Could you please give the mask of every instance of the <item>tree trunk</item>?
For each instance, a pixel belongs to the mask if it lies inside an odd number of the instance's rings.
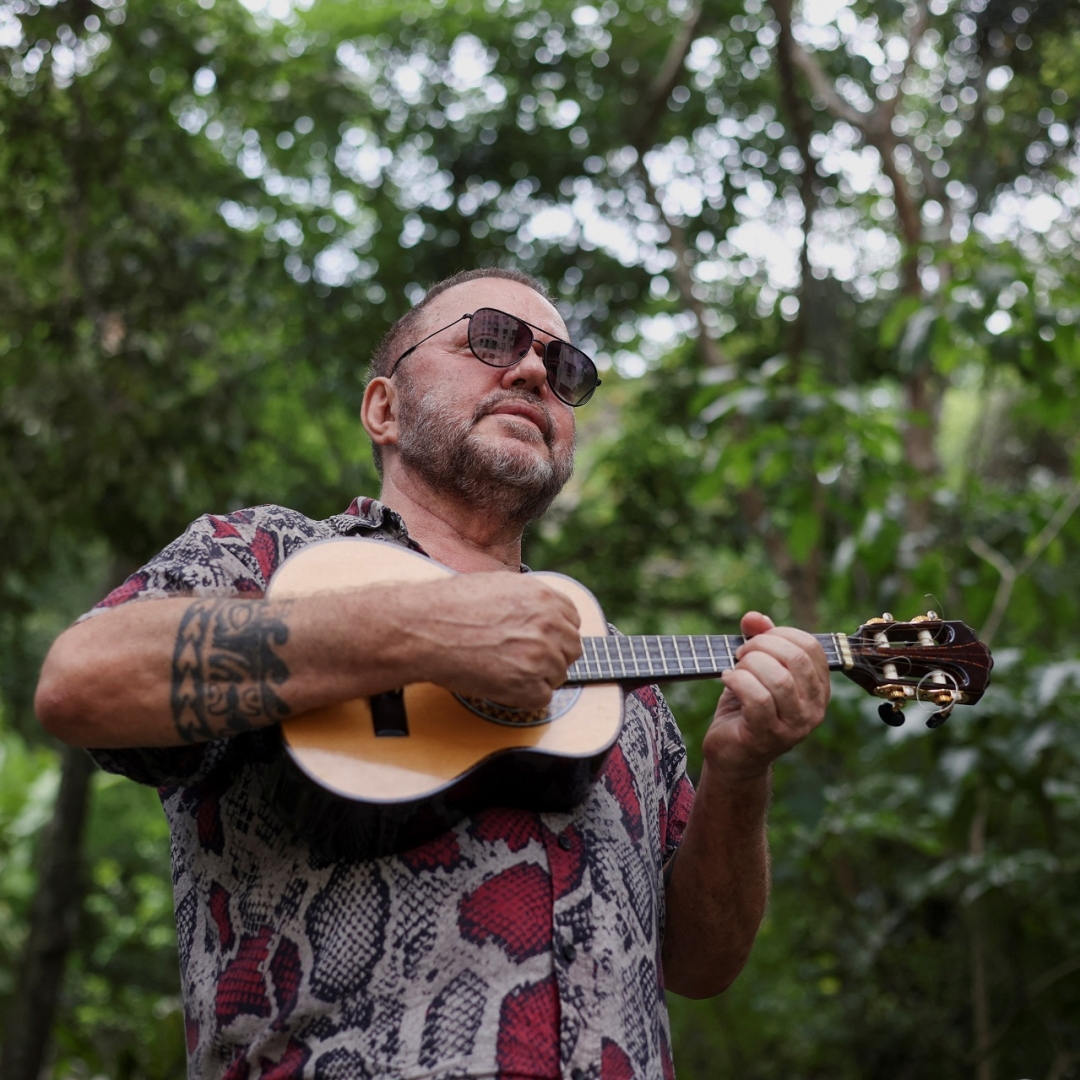
[[[21,961],[12,1003],[5,1023],[3,1047],[0,1051],[0,1075],[5,1080],[39,1080],[58,1005],[67,956],[73,943],[84,894],[84,876],[81,861],[81,848],[89,798],[89,783],[95,766],[86,751],[66,746],[61,750],[62,768],[60,784],[52,819],[41,835],[38,858],[39,879],[29,915],[29,932]]]
[[[970,911],[971,933],[971,963],[972,1015],[976,1062],[975,1080],[994,1080],[994,1061],[992,1053],[991,1015],[986,960],[986,937],[981,898],[972,900]],[[977,803],[970,830],[969,851],[972,856],[981,857],[985,855],[985,836],[987,812],[987,796],[985,790],[979,790],[977,798]]]

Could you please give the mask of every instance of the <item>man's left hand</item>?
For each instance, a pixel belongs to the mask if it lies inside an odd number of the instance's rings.
[[[740,627],[747,640],[736,652],[736,666],[721,675],[725,687],[703,744],[704,755],[711,768],[734,780],[747,780],[766,774],[773,761],[807,736],[822,722],[830,695],[829,671],[822,647],[813,635],[790,627],[776,627],[768,617],[755,611],[743,616]]]

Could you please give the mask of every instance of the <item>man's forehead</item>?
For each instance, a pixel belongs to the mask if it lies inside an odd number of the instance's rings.
[[[556,308],[533,289],[519,282],[497,278],[478,278],[452,287],[439,295],[424,309],[425,330],[434,329],[481,307],[491,307],[519,317],[557,337],[565,339],[567,334],[566,327]]]

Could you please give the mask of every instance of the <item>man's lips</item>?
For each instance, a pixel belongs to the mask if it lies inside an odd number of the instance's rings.
[[[536,426],[546,438],[549,430],[549,423],[548,418],[543,409],[521,401],[503,401],[488,410],[488,415],[506,415],[522,417]]]

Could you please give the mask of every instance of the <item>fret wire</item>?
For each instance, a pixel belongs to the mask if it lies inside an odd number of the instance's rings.
[[[592,674],[589,656],[595,650],[594,639],[590,638],[585,638],[582,642],[582,657],[575,663],[574,667],[579,669],[579,675],[584,678]]]
[[[589,667],[589,653],[595,649],[592,637],[583,637],[581,640],[581,659],[576,662],[573,666],[577,667],[580,663],[583,676],[591,674]]]
[[[643,635],[636,639],[635,655],[639,657],[639,664],[643,666],[646,674],[652,672],[652,666],[649,652],[647,636]]]
[[[587,639],[587,645],[583,647],[583,656],[582,660],[584,667],[584,671],[587,676],[593,676],[599,674],[599,666],[597,660],[597,642],[595,638]]]
[[[605,637],[603,638],[605,654],[609,670],[613,667],[610,647],[610,637]]]
[[[629,671],[627,661],[627,649],[632,648],[629,644],[629,638],[621,636],[612,636],[612,640],[615,646],[616,657],[615,662],[619,671],[621,672],[620,678],[628,675]]]
[[[825,635],[814,635],[821,644],[826,653],[826,659],[830,666],[842,666],[843,662],[843,658],[838,639],[837,634],[829,634]]]
[[[690,644],[692,656],[695,668],[695,673],[701,674],[701,667],[698,655],[697,646],[695,643],[695,639],[692,635],[690,638]]]
[[[664,672],[668,675],[675,674],[671,661],[671,657],[667,648],[668,643],[668,639],[657,634],[656,639]]]
[[[638,650],[636,646],[636,639],[631,639],[631,656],[634,666],[635,677],[641,675],[638,655]]]
[[[590,675],[600,675],[600,668],[598,652],[598,640],[592,637],[589,641],[591,657],[586,659],[586,669]]]
[[[683,670],[678,642],[677,638],[669,636],[665,640],[665,644],[669,646],[670,660],[673,665],[678,664],[678,673],[681,674]],[[674,668],[672,670],[674,674]]]
[[[568,670],[567,677],[567,682],[571,683],[581,676],[582,672],[583,662],[582,658],[580,658],[572,664]],[[582,639],[583,657],[587,649],[587,639]]]
[[[628,678],[630,674],[630,670],[627,660],[627,648],[633,648],[624,643],[629,640],[625,638],[614,638],[617,653],[615,661],[620,672],[620,678]]]
[[[731,645],[731,635],[724,635],[723,638],[725,646],[727,651],[730,668],[734,668],[736,662],[733,653]]]
[[[705,639],[707,645],[710,661],[711,668],[714,672],[718,672],[717,660],[714,653],[713,646],[713,637],[709,634]]]
[[[671,670],[668,657],[665,648],[665,640],[660,636],[655,634],[654,638],[659,655],[659,662],[662,670],[665,675],[671,674]]]

